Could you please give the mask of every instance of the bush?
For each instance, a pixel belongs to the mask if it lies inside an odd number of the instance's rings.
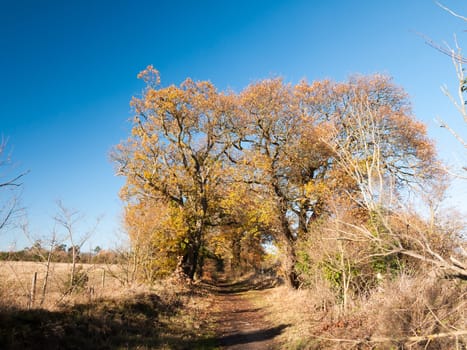
[[[81,266],[77,266],[72,279],[70,273],[69,277],[65,283],[65,290],[72,292],[79,292],[84,290],[87,286],[89,279],[88,272]]]
[[[410,277],[406,275],[402,275],[393,281],[386,281],[378,292],[373,294],[371,298],[365,306],[367,310],[366,325],[367,329],[372,329],[373,336],[400,340],[387,345],[389,350],[396,342],[399,347],[407,346],[413,349],[444,349],[465,348],[467,344],[467,339],[457,339],[453,336],[430,340],[428,336],[439,333],[449,333],[455,330],[467,330],[467,321],[465,305],[465,296],[467,292],[467,285],[464,281],[440,279],[435,277]],[[425,339],[418,342],[403,340],[412,336],[425,336]]]

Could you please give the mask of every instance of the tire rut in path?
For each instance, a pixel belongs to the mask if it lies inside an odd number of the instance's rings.
[[[274,326],[270,324],[265,320],[267,313],[264,309],[256,307],[250,298],[257,297],[265,297],[267,290],[259,291],[237,292],[221,291],[216,297],[216,312],[218,343],[221,348],[225,350],[238,350],[236,349],[249,350],[278,349],[279,345],[275,338],[288,326],[282,325]]]

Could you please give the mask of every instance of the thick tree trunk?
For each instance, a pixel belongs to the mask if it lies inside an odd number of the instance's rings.
[[[187,244],[187,249],[183,257],[182,264],[183,272],[189,279],[193,281],[197,273],[201,270],[200,268],[202,263],[202,259],[200,259],[201,249],[202,245],[201,240],[202,234],[202,230],[198,229],[196,233],[192,235],[191,241]]]
[[[284,270],[286,280],[286,284],[291,288],[296,289],[299,287],[298,273],[297,275],[295,268],[296,260],[295,242],[296,238],[291,231],[287,216],[286,210],[280,214],[282,214],[281,221],[283,236],[285,247],[285,253],[286,255],[284,263]]]
[[[296,261],[296,254],[295,249],[294,242],[286,241],[286,260],[284,266],[286,282],[287,286],[294,289],[298,289],[299,283],[298,275],[295,269]]]
[[[199,269],[199,259],[200,247],[196,247],[196,249],[194,249],[193,255],[193,259],[192,268],[189,275],[190,280],[192,280],[193,281],[195,276]]]
[[[285,246],[285,260],[283,265],[286,283],[289,287],[294,289],[298,289],[299,285],[298,275],[295,269],[296,259],[295,242],[297,238],[293,233],[289,222],[287,206],[285,197],[280,188],[278,180],[274,185],[274,189],[278,199],[278,207],[280,214],[282,237],[281,237]]]
[[[191,280],[193,280],[198,268],[199,248],[195,246],[190,246],[187,250],[183,256],[182,263],[182,269],[184,274]]]
[[[236,277],[240,274],[241,268],[241,240],[239,237],[235,237],[232,243],[232,253],[231,270],[234,274]]]

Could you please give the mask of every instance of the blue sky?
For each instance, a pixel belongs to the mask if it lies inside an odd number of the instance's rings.
[[[441,116],[466,135],[461,119],[440,90],[441,84],[448,84],[455,92],[455,73],[449,59],[426,45],[417,32],[421,32],[439,42],[453,42],[453,34],[457,32],[459,42],[467,47],[467,24],[453,17],[428,0],[354,1],[278,1],[129,1],[52,1],[0,0],[0,134],[7,138],[17,169],[31,170],[25,178],[21,196],[34,236],[47,235],[51,228],[57,200],[84,213],[89,226],[99,215],[104,215],[98,230],[87,244],[111,248],[118,243],[122,208],[117,194],[124,180],[115,177],[108,154],[112,147],[129,134],[131,111],[129,104],[132,95],[139,95],[144,85],[135,76],[150,63],[160,71],[163,85],[178,84],[187,77],[212,81],[218,88],[239,90],[256,80],[278,75],[293,83],[303,78],[344,80],[351,74],[384,73],[393,76],[396,83],[404,87],[411,97],[416,116],[428,124],[430,136],[436,140],[442,158],[452,163],[466,158],[462,148],[433,121],[436,116]],[[450,203],[465,211],[467,194],[465,183],[457,182],[453,188]],[[18,231],[0,232],[0,249],[5,249],[15,240],[18,247],[29,244]],[[444,4],[462,14],[467,15],[467,1],[445,0]]]

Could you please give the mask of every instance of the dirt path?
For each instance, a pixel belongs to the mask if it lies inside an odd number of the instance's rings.
[[[241,285],[225,285],[218,288],[215,305],[215,316],[217,323],[218,345],[225,350],[232,350],[236,349],[249,350],[276,349],[280,348],[276,338],[287,326],[285,325],[272,325],[266,322],[267,311],[262,308],[258,308],[253,301],[256,298],[261,298],[267,296],[268,290],[257,290],[247,291],[243,290]]]

